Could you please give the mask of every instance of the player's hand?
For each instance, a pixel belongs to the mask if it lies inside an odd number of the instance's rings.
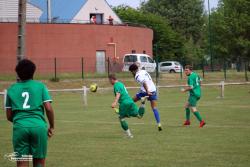
[[[147,92],[148,97],[149,96],[150,96],[154,95],[150,92]]]
[[[113,102],[111,106],[113,108],[115,108],[117,104],[116,102]]]
[[[52,128],[48,128],[48,137],[51,138],[53,136],[54,132],[53,133],[54,129]]]

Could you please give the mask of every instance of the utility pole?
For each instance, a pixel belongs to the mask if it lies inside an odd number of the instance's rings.
[[[26,0],[19,0],[18,7],[18,35],[17,52],[17,62],[21,61],[20,60],[24,59],[25,55],[25,35],[26,19]]]
[[[51,0],[47,0],[47,22],[50,23],[51,23],[52,19],[51,12]]]
[[[212,47],[211,32],[211,24],[210,9],[210,0],[208,0],[208,8],[209,18],[208,22],[209,26],[208,29],[209,27],[208,31],[209,45],[209,49],[210,61],[210,65],[211,71],[214,71],[213,64],[213,60]]]

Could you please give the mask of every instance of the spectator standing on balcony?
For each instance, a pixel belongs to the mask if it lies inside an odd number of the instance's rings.
[[[90,20],[92,24],[96,24],[96,16],[93,15],[91,18],[91,20]]]
[[[113,25],[113,19],[110,15],[108,19],[110,25]]]

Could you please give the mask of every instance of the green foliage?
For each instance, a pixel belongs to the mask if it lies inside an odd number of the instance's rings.
[[[142,4],[142,10],[145,11],[160,15],[170,22],[170,24],[174,30],[175,30],[185,37],[188,40],[192,38],[195,44],[196,43],[201,39],[201,30],[204,23],[203,10],[203,0],[174,0],[176,1],[170,0],[150,0],[145,3]]]
[[[176,1],[170,0],[150,0],[142,4],[141,10],[144,11],[159,15],[168,20],[173,30],[179,34],[183,40],[184,46],[184,54],[181,61],[185,64],[199,64],[203,61],[204,53],[204,46],[203,29],[205,21],[204,22],[204,17],[203,0],[174,0]]]
[[[152,29],[154,33],[154,37],[153,42],[156,49],[157,46],[157,54],[159,55],[159,59],[161,60],[168,59],[177,59],[183,56],[183,52],[184,52],[182,39],[178,33],[174,32],[167,20],[160,16],[151,13],[139,11],[129,7],[125,6],[119,6],[113,9],[115,10],[115,11],[124,22],[134,23],[138,24],[142,24]]]
[[[215,57],[221,60],[226,61],[238,62],[240,65],[242,60],[249,61],[250,57],[250,4],[249,0],[221,0],[217,9],[217,10],[213,11],[211,15],[211,22],[212,44],[212,49]]]

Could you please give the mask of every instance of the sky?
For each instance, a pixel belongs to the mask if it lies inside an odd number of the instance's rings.
[[[144,0],[107,0],[108,3],[112,6],[117,6],[123,4],[125,4],[134,8],[135,8],[139,7],[140,3],[141,2]],[[215,8],[217,6],[218,0],[210,0],[210,6],[211,8]],[[205,5],[207,10],[207,8],[208,0],[205,0]]]
[[[85,3],[88,0],[73,0],[74,2],[67,0],[51,0],[52,12],[52,19],[53,17],[57,17],[60,19],[66,19],[70,20],[73,19],[73,18]],[[145,0],[105,0],[110,4],[108,5],[115,6],[121,5],[123,4],[128,5],[134,8],[135,8],[139,7],[141,2]],[[41,21],[46,21],[47,15],[47,9],[46,0],[28,0],[28,1],[37,6],[44,11],[41,18],[40,17]],[[211,9],[217,6],[218,0],[209,0]],[[207,10],[207,8],[208,0],[205,0],[205,5]]]

